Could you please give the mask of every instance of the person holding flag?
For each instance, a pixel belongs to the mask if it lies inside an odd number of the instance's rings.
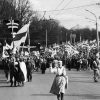
[[[17,32],[13,38],[13,40],[11,44],[13,47],[13,53],[15,54],[17,50],[21,44],[21,43],[25,43],[26,39],[29,34],[29,29],[30,21],[29,23],[25,25]]]

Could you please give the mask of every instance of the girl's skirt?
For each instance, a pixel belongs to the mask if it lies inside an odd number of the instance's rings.
[[[50,93],[57,95],[61,93],[65,93],[65,92],[66,78],[65,77],[61,75],[62,76],[57,75],[55,78],[51,87]]]

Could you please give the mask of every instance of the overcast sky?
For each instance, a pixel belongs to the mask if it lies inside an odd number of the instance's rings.
[[[48,18],[49,18],[49,16],[54,19],[55,19],[59,20],[60,24],[64,26],[69,29],[75,26],[79,26],[79,28],[84,27],[90,27],[95,28],[95,24],[96,20],[95,22],[96,19],[94,15],[90,13],[91,11],[93,13],[95,14],[98,19],[98,23],[100,24],[100,18],[99,20],[100,12],[100,5],[96,5],[96,3],[100,2],[100,0],[30,0],[31,3],[34,11],[35,10],[40,11],[39,13],[41,14],[42,17],[44,13],[45,12],[41,12],[43,11],[46,11],[46,13],[45,17]],[[98,24],[99,29],[100,31],[100,27]],[[87,11],[85,9],[89,10],[89,12]],[[88,20],[91,19],[95,21]],[[53,11],[53,10],[57,10],[58,11]],[[63,9],[65,10],[60,10]],[[90,19],[85,19],[88,18]]]

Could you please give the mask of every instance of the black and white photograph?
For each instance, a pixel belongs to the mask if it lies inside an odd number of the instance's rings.
[[[0,96],[1,100],[100,100],[100,0],[0,0]]]

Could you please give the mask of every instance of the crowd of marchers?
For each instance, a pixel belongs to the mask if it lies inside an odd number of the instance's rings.
[[[7,82],[10,82],[10,85],[13,86],[24,86],[25,82],[31,82],[32,80],[32,74],[35,72],[41,72],[41,74],[45,74],[46,70],[47,69],[51,67],[51,65],[53,69],[54,67],[55,66],[57,61],[62,61],[62,66],[66,66],[64,67],[70,71],[73,67],[74,68],[78,71],[93,70],[94,74],[94,81],[97,82],[99,78],[99,74],[100,62],[98,54],[96,54],[94,58],[90,59],[78,58],[74,56],[71,58],[66,58],[66,59],[58,57],[58,56],[53,57],[49,56],[45,58],[43,56],[37,57],[36,58],[36,59],[29,58],[25,59],[24,60],[24,56],[23,58],[13,57],[9,57],[2,59],[3,68],[5,73],[5,76],[7,80]]]
[[[94,81],[97,82],[99,78],[99,71],[100,67],[99,54],[95,49],[92,49],[88,51],[89,48],[94,46],[86,45],[88,44],[79,45],[77,49],[76,50],[76,46],[73,46],[69,44],[63,45],[65,44],[57,46],[55,47],[57,48],[50,48],[47,49],[43,52],[39,52],[39,54],[34,56],[29,56],[25,57],[25,55],[21,56],[11,56],[4,58],[2,58],[2,64],[5,74],[5,76],[7,80],[7,82],[10,82],[11,86],[24,86],[25,82],[29,82],[32,81],[32,73],[40,71],[43,74],[45,74],[46,69],[51,67],[51,65],[53,69],[56,62],[57,61],[62,61],[62,66],[66,66],[64,67],[70,71],[73,68],[77,70],[78,71],[92,70],[94,73]]]
[[[28,81],[28,82],[32,81],[32,62],[31,64],[30,59],[27,59],[26,62],[24,58],[23,58],[7,57],[9,58],[4,58],[2,61],[3,66],[4,68],[5,76],[7,80],[8,83],[9,81],[11,85],[9,86],[24,86],[24,83]]]

